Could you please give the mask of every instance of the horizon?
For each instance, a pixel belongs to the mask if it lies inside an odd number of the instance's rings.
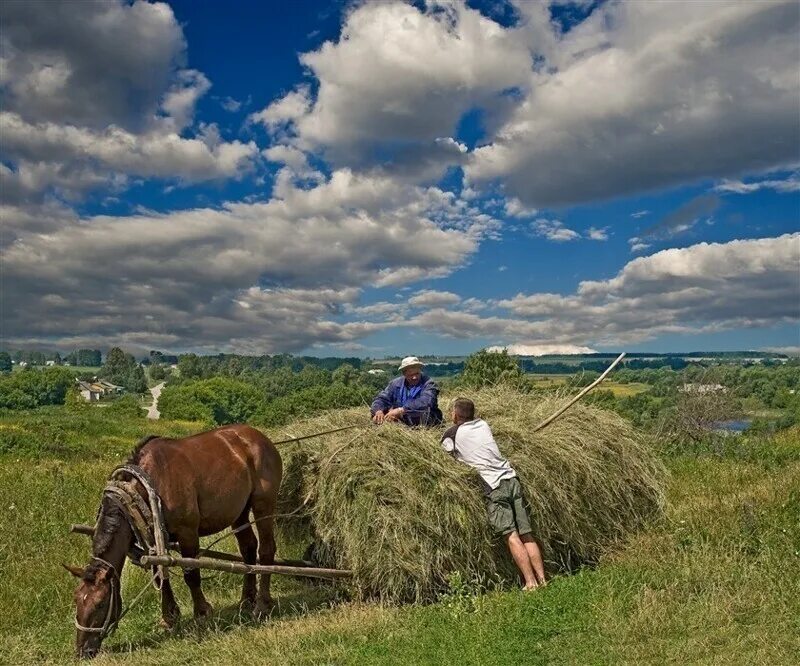
[[[365,3],[347,0],[220,5],[186,0],[82,3],[8,0],[1,4],[0,214],[3,220],[0,348],[60,350],[121,348],[132,353],[276,355],[330,357],[463,356],[491,346],[562,355],[573,353],[688,353],[685,349],[800,354],[800,39],[800,4],[791,0],[757,3],[725,1],[668,3],[474,0]]]

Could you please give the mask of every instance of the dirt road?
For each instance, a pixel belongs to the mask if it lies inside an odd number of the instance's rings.
[[[158,400],[165,383],[163,382],[154,386],[149,389],[153,397],[153,401],[148,409],[147,418],[152,419],[160,419],[160,413],[158,409]]]

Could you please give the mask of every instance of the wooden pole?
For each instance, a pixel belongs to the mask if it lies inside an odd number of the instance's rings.
[[[219,551],[212,550],[208,550],[203,552],[212,558],[228,561],[237,562],[243,562],[241,555]],[[314,563],[309,561],[298,559],[288,559],[275,557],[275,564],[302,567],[315,567]],[[80,524],[73,524],[69,527],[71,533],[83,534],[89,536],[93,536],[94,532],[94,527],[90,525]],[[179,544],[175,542],[171,542],[168,547],[172,550],[179,551]]]
[[[185,569],[208,569],[244,575],[249,574],[276,574],[335,579],[352,577],[352,572],[347,570],[277,565],[253,565],[241,563],[219,561],[209,558],[188,558],[168,556],[144,556],[139,560],[143,566],[181,567]]]
[[[536,432],[542,429],[548,425],[562,414],[585,395],[604,380],[611,371],[625,356],[625,352],[622,352],[617,358],[593,383],[586,387],[569,402],[534,428],[532,432]]]

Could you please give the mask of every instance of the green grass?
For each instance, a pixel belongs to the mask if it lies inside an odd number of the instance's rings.
[[[82,458],[117,460],[125,457],[139,439],[149,434],[172,436],[184,436],[197,431],[199,426],[194,422],[160,420],[154,421],[143,418],[122,418],[106,413],[107,407],[87,403],[72,407],[58,406],[48,406],[30,410],[0,410],[0,455],[71,460]]]
[[[156,629],[157,603],[153,592],[125,618],[117,634],[107,640],[98,664],[226,664],[249,663],[311,664],[601,664],[610,663],[791,664],[800,647],[800,455],[800,430],[769,440],[742,440],[737,444],[664,454],[671,472],[668,515],[660,525],[621,544],[594,568],[553,580],[548,588],[530,595],[515,590],[472,597],[455,590],[437,605],[397,607],[343,602],[332,588],[305,584],[286,578],[274,577],[278,613],[262,624],[236,612],[240,578],[212,573],[204,588],[218,613],[202,626],[189,619],[188,595],[179,575],[174,582],[185,617],[173,635]],[[89,554],[87,537],[65,533],[69,522],[92,522],[105,476],[132,442],[105,441],[109,451],[100,454],[102,421],[89,420],[86,442],[80,442],[78,422],[65,416],[67,462],[36,446],[0,458],[0,661],[13,664],[70,663],[74,631],[72,627],[72,579],[60,566],[61,562],[83,563]],[[59,421],[59,413],[37,410],[27,416],[1,417],[0,426],[24,427],[32,439]],[[123,577],[128,600],[146,582],[142,573],[128,566]],[[122,440],[148,424],[108,422],[104,428]],[[299,545],[280,544],[282,555],[296,555]],[[158,424],[178,431],[189,424]]]
[[[63,366],[76,374],[95,373],[99,372],[102,366]],[[34,368],[39,369],[49,367],[44,365],[40,366],[36,365],[32,366],[23,367],[17,364],[12,366],[12,372],[20,372],[25,370],[28,368]]]

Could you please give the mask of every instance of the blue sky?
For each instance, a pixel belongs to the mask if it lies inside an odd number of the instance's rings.
[[[798,79],[800,8],[796,3],[688,2],[677,12],[674,2],[263,3],[129,2],[109,0],[100,3],[8,2],[3,4],[0,170],[3,214],[3,343],[9,346],[92,347],[174,351],[383,355],[466,353],[497,344],[519,351],[658,351],[799,348],[800,303],[800,83]]]

